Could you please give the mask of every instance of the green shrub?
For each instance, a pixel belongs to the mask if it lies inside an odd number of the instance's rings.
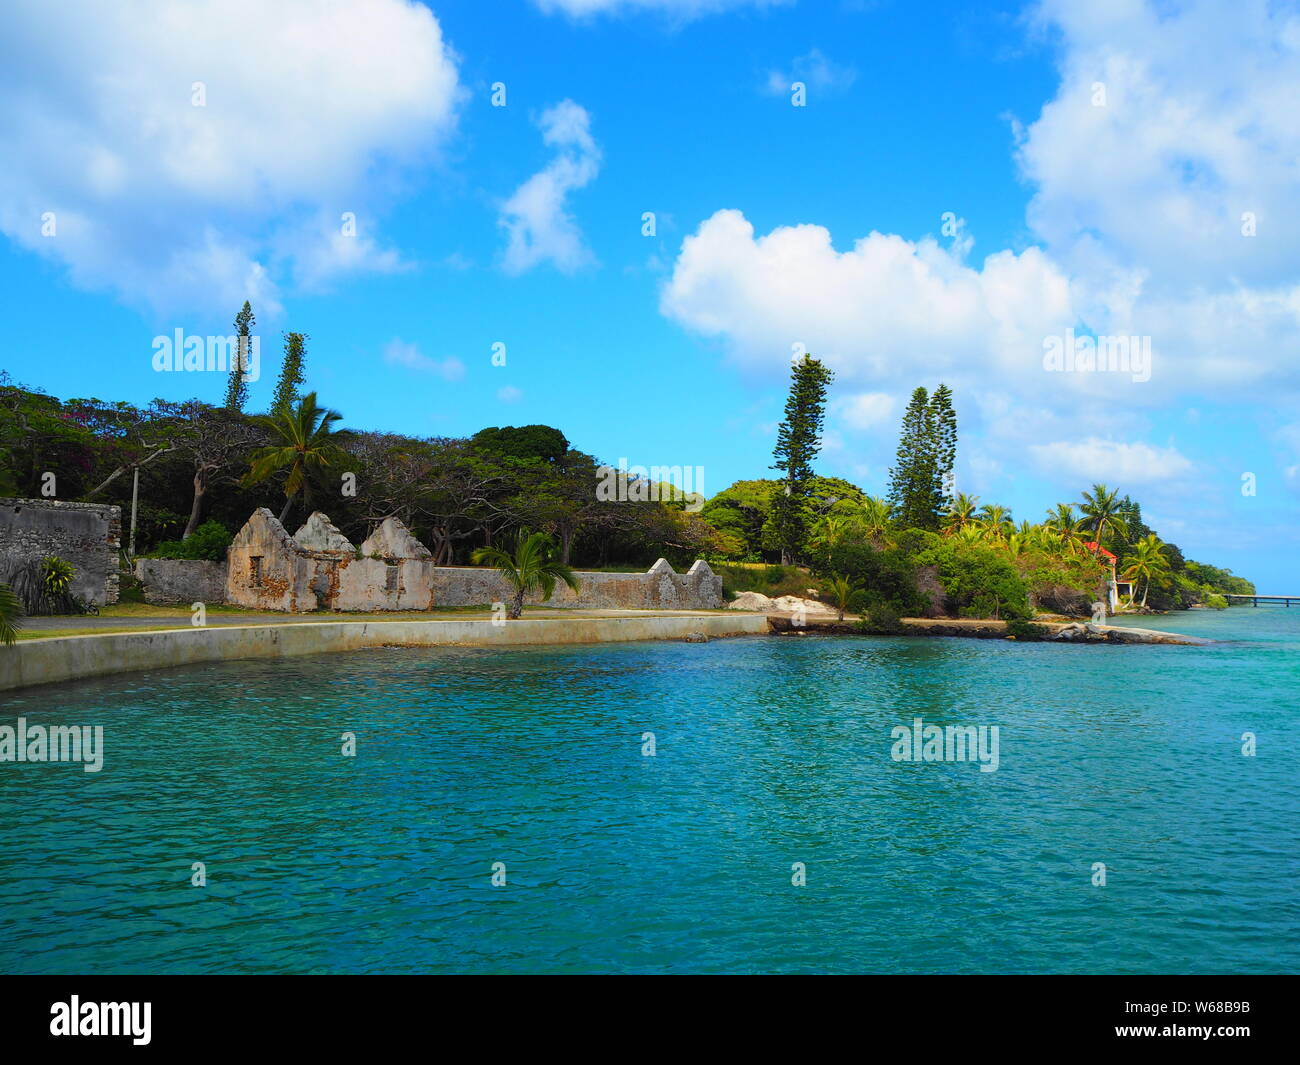
[[[1014,637],[1018,640],[1041,640],[1046,638],[1050,631],[1046,626],[1035,624],[1023,619],[1015,618],[1007,621],[1006,628],[1007,634]]]
[[[729,600],[743,592],[754,591],[775,598],[787,594],[806,598],[808,588],[819,587],[821,582],[812,579],[806,571],[796,566],[759,566],[730,563],[721,563],[710,566],[723,583],[724,592]],[[781,575],[776,585],[771,582],[772,570],[781,570]]]
[[[1204,606],[1213,609],[1219,610],[1227,608],[1229,604],[1225,597],[1214,592],[1209,592],[1203,595],[1202,601]]]
[[[189,538],[183,540],[163,541],[151,552],[149,557],[165,559],[223,561],[233,537],[223,525],[213,519],[200,525]]]
[[[865,541],[842,542],[829,551],[822,552],[815,562],[813,572],[822,577],[845,576],[854,585],[862,589],[862,598],[853,612],[862,613],[861,608],[886,607],[897,616],[915,616],[924,612],[929,601],[917,588],[915,566],[900,548],[878,549]]]
[[[848,599],[847,606],[847,613],[855,615],[862,615],[870,609],[871,603],[869,593],[864,589],[853,589]]]
[[[144,585],[131,571],[120,571],[119,576],[119,603],[144,603]]]
[[[24,612],[19,598],[7,584],[0,584],[0,643],[8,645],[16,641],[18,631],[21,627],[22,623],[21,619]]]
[[[859,627],[868,632],[878,634],[897,634],[903,631],[900,613],[888,603],[878,602],[868,607],[865,620],[859,623]]]
[[[917,563],[937,566],[939,580],[945,591],[948,609],[964,617],[1002,619],[1030,618],[1033,612],[1029,604],[1026,584],[1007,557],[995,549],[980,545],[964,545],[949,539],[929,547],[917,557]]]
[[[42,583],[46,592],[52,596],[62,596],[67,592],[75,573],[75,569],[72,564],[56,556],[47,556],[41,560],[40,567]]]

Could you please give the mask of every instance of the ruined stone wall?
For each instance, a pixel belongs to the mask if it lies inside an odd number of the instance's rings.
[[[322,513],[314,513],[292,538],[267,509],[259,509],[234,539],[228,552],[225,597],[227,603],[293,612],[328,609],[347,612],[426,610],[439,606],[476,606],[505,601],[510,595],[504,580],[490,568],[435,567],[431,553],[395,518],[387,518],[359,548],[353,547]],[[579,572],[580,591],[576,594],[560,583],[548,606],[594,609],[717,609],[723,606],[722,582],[703,561],[697,561],[686,574],[677,574],[662,558],[645,574]]]
[[[594,609],[666,609],[670,610],[719,609],[724,605],[721,581],[703,561],[697,561],[686,574],[677,574],[666,561],[661,559],[645,574],[578,571],[579,592],[575,593],[562,583],[558,583],[547,606]],[[487,568],[438,568],[434,573],[434,599],[438,604],[447,606],[478,605],[506,600],[509,591],[500,576]],[[533,604],[541,603],[540,596],[531,596],[526,601]]]
[[[143,586],[145,602],[153,604],[219,604],[225,602],[227,569],[226,562],[165,559],[138,559],[135,564],[135,575]]]
[[[97,605],[117,603],[119,593],[118,558],[121,530],[121,510],[119,506],[40,499],[2,498],[0,502],[0,579],[29,564],[48,556],[56,556],[72,564],[76,572],[69,589],[71,593]]]

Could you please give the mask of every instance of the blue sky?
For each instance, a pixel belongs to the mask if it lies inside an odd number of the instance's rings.
[[[11,4],[0,37],[0,268],[11,330],[0,368],[53,394],[135,400],[221,397],[221,375],[154,372],[154,336],[224,334],[243,299],[252,299],[265,349],[253,406],[269,399],[284,329],[309,333],[308,383],[353,426],[463,436],[489,424],[554,423],[579,447],[613,463],[704,466],[710,494],[739,478],[766,476],[793,344],[803,344],[837,370],[821,469],[882,493],[907,392],[945,380],[955,389],[962,429],[958,487],[1033,519],[1100,479],[1141,500],[1150,523],[1192,557],[1230,566],[1269,591],[1294,592],[1300,423],[1295,407],[1300,328],[1295,158],[1300,155],[1300,19],[1294,4],[1063,4],[759,3],[740,0],[522,0],[492,4],[390,1],[185,5],[150,0],[148,19],[85,4]],[[1058,373],[1043,368],[1044,341],[1067,331],[1151,338],[1151,373]],[[344,212],[356,215],[356,236],[341,233]],[[492,106],[493,84],[505,83],[505,107]],[[506,366],[492,366],[493,344],[505,344]],[[642,235],[644,211],[655,213],[655,236]]]

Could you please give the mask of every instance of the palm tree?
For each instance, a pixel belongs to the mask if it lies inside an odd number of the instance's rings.
[[[1060,503],[1048,511],[1044,527],[1057,534],[1058,546],[1071,556],[1076,554],[1080,540],[1080,518],[1074,513],[1074,505],[1069,503]]]
[[[1069,503],[1059,503],[1053,508],[1048,510],[1044,524],[1062,533],[1067,533],[1076,531],[1078,527],[1078,519],[1074,511],[1074,505]]]
[[[863,500],[856,518],[856,522],[866,537],[877,546],[882,545],[888,538],[890,523],[890,512],[888,503],[883,499],[867,495]]]
[[[831,579],[830,586],[833,600],[838,612],[838,620],[843,621],[850,599],[857,590],[847,576],[839,575]]]
[[[955,532],[964,527],[973,520],[977,507],[979,497],[958,493],[953,499],[945,516],[945,531],[949,533]]]
[[[473,552],[472,559],[475,564],[493,565],[514,591],[507,607],[507,618],[516,620],[521,616],[525,596],[531,592],[541,591],[543,601],[550,601],[557,579],[562,581],[575,592],[579,591],[579,582],[573,570],[554,556],[555,546],[552,538],[543,532],[529,533],[526,529],[520,531],[513,555],[498,547],[480,547]]]
[[[7,584],[0,584],[0,644],[10,645],[16,641],[18,631],[22,625],[21,618],[23,614],[22,605],[18,597]]]
[[[281,524],[286,520],[296,496],[301,492],[305,505],[310,498],[310,474],[343,460],[346,454],[336,442],[337,436],[332,430],[332,424],[342,419],[341,413],[317,405],[316,392],[303,396],[297,406],[278,410],[269,415],[256,415],[252,420],[271,435],[277,442],[257,449],[252,453],[250,469],[243,479],[245,485],[256,485],[278,471],[288,468],[288,473],[284,485],[286,500],[279,517]]]
[[[1091,492],[1083,492],[1083,501],[1078,504],[1083,514],[1082,525],[1093,530],[1095,543],[1100,547],[1105,546],[1104,542],[1107,531],[1115,532],[1121,535],[1127,535],[1127,525],[1120,513],[1120,501],[1115,490],[1109,490],[1104,484],[1094,484]]]
[[[1009,531],[1014,527],[1012,522],[1011,511],[1007,508],[999,504],[986,504],[980,510],[976,520],[978,525],[990,540],[999,541],[1004,539]]]
[[[809,546],[815,549],[821,549],[832,550],[840,544],[849,531],[853,518],[843,513],[839,514],[827,514],[818,519],[813,528],[809,541]]]
[[[1169,562],[1163,552],[1163,545],[1154,533],[1149,535],[1135,544],[1126,569],[1123,574],[1124,579],[1135,585],[1138,580],[1144,580],[1144,585],[1141,606],[1146,607],[1148,595],[1152,581],[1166,577],[1170,570]]]

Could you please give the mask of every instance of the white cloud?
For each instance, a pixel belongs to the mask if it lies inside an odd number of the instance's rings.
[[[1294,281],[1294,249],[1300,242],[1300,218],[1294,210],[1300,142],[1300,16],[1293,7],[1251,0],[1230,4],[1208,0],[1156,6],[1135,1],[1082,5],[1062,0],[1045,0],[1038,19],[1058,33],[1062,44],[1061,82],[1056,95],[1025,133],[1017,158],[1036,191],[1028,213],[1033,228],[1073,267],[1099,243],[1107,261],[1148,272],[1150,284],[1174,289],[1234,278],[1245,285]],[[1257,213],[1257,236],[1242,236],[1242,213]],[[1097,84],[1104,88],[1104,106],[1095,106]]]
[[[496,394],[498,400],[505,403],[515,403],[521,400],[524,394],[521,390],[514,386],[508,385],[499,389]]]
[[[499,223],[508,233],[503,265],[507,272],[517,274],[549,260],[563,272],[570,273],[594,260],[575,221],[567,210],[566,200],[569,194],[588,185],[599,172],[601,154],[590,133],[590,116],[586,110],[567,98],[543,113],[538,121],[545,144],[556,149],[556,155],[544,169],[531,177],[502,205]]]
[[[545,13],[561,13],[577,19],[600,15],[619,15],[637,12],[649,12],[665,15],[677,21],[685,21],[699,17],[737,9],[778,7],[794,3],[794,0],[533,0],[537,7]]]
[[[723,337],[733,358],[743,365],[784,369],[794,345],[800,344],[832,366],[846,383],[861,381],[909,388],[920,377],[940,375],[977,381],[996,371],[1032,376],[1043,389],[1061,386],[1060,374],[1048,379],[1042,368],[1042,339],[1075,320],[1068,281],[1037,248],[991,255],[977,271],[929,238],[917,242],[873,232],[845,252],[836,251],[824,226],[783,226],[756,238],[752,224],[737,210],[720,210],[686,238],[661,297],[662,312],[703,335]]]
[[[1042,470],[1055,475],[1068,474],[1090,481],[1130,486],[1150,484],[1175,479],[1191,471],[1192,463],[1174,447],[1158,447],[1142,442],[1133,443],[1090,437],[1082,440],[1070,440],[1031,445],[1028,451]]]
[[[1048,0],[1037,13],[1060,44],[1060,86],[1037,120],[1018,129],[1017,159],[1034,192],[1026,219],[1039,243],[1020,251],[1004,250],[968,263],[971,237],[962,227],[950,245],[877,232],[834,235],[817,225],[781,225],[759,235],[739,209],[718,210],[685,239],[661,295],[661,312],[694,332],[717,340],[730,361],[752,373],[783,377],[793,344],[801,344],[831,365],[845,389],[902,397],[915,384],[954,386],[965,439],[980,439],[986,465],[971,472],[984,481],[1024,463],[1030,443],[1045,457],[1066,433],[1089,440],[1091,452],[1060,455],[1070,471],[1150,482],[1190,472],[1178,449],[1139,442],[1152,411],[1180,402],[1294,399],[1300,391],[1300,285],[1296,285],[1294,248],[1300,245],[1300,170],[1300,108],[1300,14],[1260,0],[1225,6],[1200,0],[1158,10],[1137,0],[1087,5]],[[1130,373],[1055,373],[1044,370],[1045,340],[1074,332],[1151,338],[1151,380],[1141,383]],[[1241,235],[1241,214],[1256,212],[1256,237]],[[1106,107],[1092,107],[1094,81],[1106,86]],[[850,428],[851,407],[833,411]]]
[[[373,190],[404,166],[428,159],[451,134],[460,93],[455,60],[431,11],[412,0],[363,0],[347,5],[301,0],[265,5],[249,0],[187,4],[150,0],[130,5],[77,4],[54,6],[35,0],[16,0],[6,10],[7,61],[0,70],[0,230],[18,244],[65,264],[77,285],[113,290],[129,302],[162,309],[225,308],[247,297],[268,311],[279,286],[298,278],[317,282],[343,270],[395,268],[397,256],[366,237],[349,246],[334,240],[342,211],[365,213]],[[55,212],[57,236],[41,236],[41,215]],[[194,106],[194,84],[202,82],[205,106]]]
[[[386,364],[434,374],[450,381],[463,379],[465,372],[464,364],[456,357],[449,357],[443,360],[436,360],[422,354],[415,345],[394,337],[384,348],[383,357]]]
[[[1061,81],[1056,95],[1021,135],[1017,161],[1036,191],[1026,213],[1030,226],[1073,282],[1081,316],[1099,332],[1149,335],[1168,354],[1171,377],[1189,387],[1243,391],[1267,383],[1293,390],[1300,382],[1300,286],[1296,285],[1294,248],[1300,244],[1300,215],[1293,209],[1300,187],[1295,161],[1300,154],[1300,17],[1294,9],[1255,0],[1230,5],[1204,0],[1169,6],[1136,2],[1084,5],[1048,0],[1038,9],[1038,20],[1059,36]],[[1244,235],[1247,215],[1253,216],[1254,236]]]
[[[831,402],[831,413],[843,424],[854,430],[863,431],[873,430],[891,423],[895,407],[894,398],[887,393],[869,392],[846,396]]]
[[[784,95],[790,92],[793,82],[802,82],[816,95],[829,95],[845,91],[856,81],[857,72],[854,67],[837,63],[831,60],[816,48],[812,48],[809,52],[794,59],[788,70],[769,70],[764,87],[766,92],[772,95]]]

